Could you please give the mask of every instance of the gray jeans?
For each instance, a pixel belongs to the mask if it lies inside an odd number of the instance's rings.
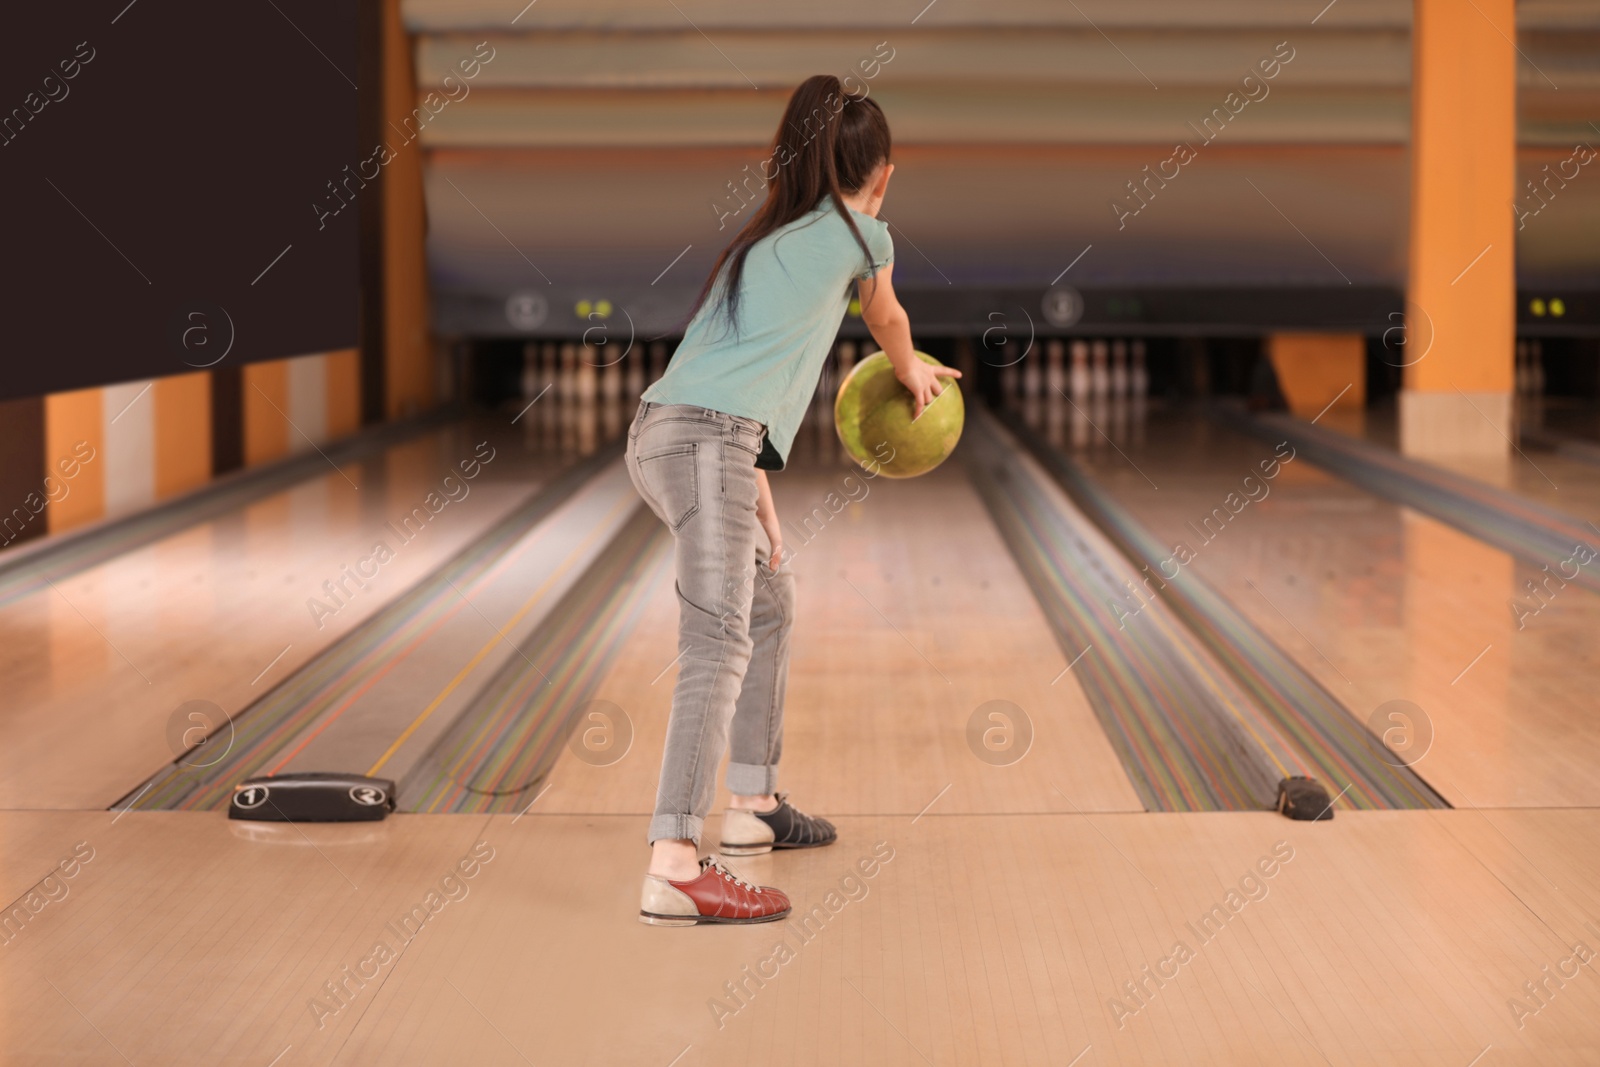
[[[715,771],[726,749],[731,751],[726,783],[732,793],[752,796],[774,793],[782,744],[782,720],[794,602],[794,581],[785,562],[772,571],[756,513],[758,491],[755,465],[764,428],[753,420],[703,408],[643,402],[630,429],[625,461],[634,484],[647,504],[670,529],[675,539],[676,590],[680,608],[678,673],[649,840],[690,839],[698,843],[715,791]]]

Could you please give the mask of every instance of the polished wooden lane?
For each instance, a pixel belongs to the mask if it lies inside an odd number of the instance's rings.
[[[72,576],[0,609],[0,674],[8,680],[0,761],[0,806],[11,808],[107,807],[179,753],[168,744],[169,720],[186,701],[209,701],[227,714],[235,714],[459,549],[540,485],[563,460],[533,451],[519,428],[500,420],[479,425],[456,424],[390,448],[375,457],[267,496],[237,513],[206,521]],[[365,567],[364,589],[345,575],[350,567]],[[391,551],[386,563],[373,557],[379,541]],[[476,478],[462,479],[462,462],[476,464]],[[184,715],[175,734],[179,739],[192,723]],[[313,612],[313,598],[329,610]],[[344,587],[331,595],[323,583]]]
[[[1272,447],[1204,419],[1154,410],[1139,433],[1117,436],[1120,453],[1102,442],[1074,452],[1132,513],[1165,542],[1187,544],[1195,557],[1184,568],[1212,584],[1363,721],[1379,714],[1379,731],[1407,728],[1379,710],[1395,699],[1414,703],[1425,717],[1409,755],[1431,725],[1433,740],[1414,769],[1454,805],[1600,805],[1600,722],[1590,713],[1600,674],[1593,636],[1600,628],[1600,596],[1572,584],[1535,598],[1525,583],[1545,578],[1541,571],[1438,521],[1374,496],[1299,459],[1281,466],[1260,501],[1237,505],[1249,491],[1261,496],[1263,482],[1242,483],[1274,454]],[[1202,526],[1233,492],[1237,515]]]
[[[969,812],[1141,810],[1140,803],[1020,574],[961,468],[953,464],[917,480],[865,479],[848,467],[809,467],[773,476],[774,491],[797,578],[798,617],[793,640],[781,788],[795,792],[795,802],[819,813],[915,814],[933,802],[933,810]],[[624,710],[632,726],[632,749],[614,764],[600,753],[564,754],[537,811],[650,812],[675,673],[677,603],[670,577],[663,577],[613,672],[593,695]],[[983,719],[993,751],[987,763],[969,747],[968,724],[980,704],[1007,700],[1023,712],[1013,724]],[[606,743],[607,724],[595,720],[596,744]]]

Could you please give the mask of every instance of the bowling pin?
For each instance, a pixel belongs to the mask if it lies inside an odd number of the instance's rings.
[[[1141,340],[1134,340],[1130,347],[1131,362],[1130,373],[1130,390],[1133,396],[1137,398],[1145,397],[1148,393],[1149,381],[1145,359],[1146,355],[1145,343]]]
[[[608,354],[601,372],[600,390],[601,402],[601,427],[605,439],[610,440],[619,435],[621,430],[623,378],[622,357]],[[601,351],[619,350],[624,346],[608,343]]]
[[[659,341],[651,343],[649,350],[649,360],[648,381],[653,383],[663,377],[667,364],[666,343]]]
[[[579,347],[569,342],[562,344],[560,351],[560,369],[552,398],[559,402],[558,414],[561,428],[561,447],[563,451],[574,451],[577,446],[576,421],[577,409],[577,369]]]
[[[1542,355],[1542,342],[1536,340],[1530,343],[1530,392],[1536,396],[1542,396],[1545,388],[1545,373]]]
[[[1045,412],[1045,431],[1047,440],[1058,447],[1063,443],[1065,424],[1065,410],[1068,406],[1065,398],[1067,382],[1064,347],[1061,341],[1052,339],[1045,345],[1045,387],[1043,396]]]
[[[1069,376],[1069,392],[1074,403],[1080,406],[1087,402],[1091,389],[1091,377],[1088,364],[1089,356],[1089,345],[1081,340],[1074,340],[1071,345],[1071,364]]]
[[[1093,432],[1086,406],[1089,402],[1089,398],[1085,396],[1082,403],[1076,401],[1070,406],[1068,411],[1071,441],[1074,448],[1081,450],[1090,447]]]
[[[587,455],[597,446],[598,429],[599,358],[596,346],[586,343],[581,347],[576,369],[575,393],[577,402],[576,411],[577,447],[580,454]]]
[[[1023,356],[1019,365],[1022,372],[1022,390],[1025,401],[1034,401],[1039,398],[1043,389],[1043,368],[1038,347],[1035,343]]]
[[[586,343],[581,347],[581,355],[576,368],[576,396],[581,404],[593,404],[598,397],[599,387],[599,366],[601,361],[597,347]]]
[[[576,371],[577,418],[579,435],[578,447],[580,454],[589,454],[595,446],[598,429],[597,422],[597,403],[599,388],[599,358],[596,346],[585,343],[580,348]]]
[[[1146,353],[1145,344],[1142,340],[1134,340],[1129,348],[1132,361],[1130,371],[1130,387],[1132,392],[1130,416],[1133,442],[1137,445],[1143,445],[1148,399],[1149,381],[1145,358]]]
[[[1112,359],[1110,375],[1110,394],[1114,397],[1126,397],[1129,392],[1129,379],[1126,342],[1119,340],[1112,344]]]
[[[1065,393],[1068,385],[1065,364],[1065,353],[1063,343],[1059,340],[1049,340],[1045,346],[1045,374],[1044,393],[1048,396],[1053,395],[1059,400],[1061,394]]]
[[[601,399],[614,404],[620,400],[623,388],[622,359],[616,351],[623,346],[608,343],[599,349],[600,374],[599,393]]]
[[[1514,369],[1515,392],[1519,394],[1525,394],[1529,392],[1529,366],[1528,343],[1524,341],[1517,341],[1515,347],[1515,360]]]
[[[1110,379],[1108,363],[1108,350],[1106,342],[1102,340],[1095,340],[1091,347],[1091,395],[1095,400],[1109,396],[1110,386]]]

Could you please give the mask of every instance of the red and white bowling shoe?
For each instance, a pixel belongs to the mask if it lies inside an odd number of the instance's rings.
[[[737,877],[713,856],[701,858],[701,874],[686,882],[646,874],[642,890],[640,922],[661,926],[688,926],[702,924],[748,924],[781,920],[790,914],[790,898],[776,888],[751,884]]]

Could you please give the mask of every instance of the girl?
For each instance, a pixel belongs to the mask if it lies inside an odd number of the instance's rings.
[[[697,858],[703,823],[715,793],[714,775],[725,748],[732,747],[726,782],[733,798],[722,824],[721,851],[738,856],[827,845],[837,836],[831,823],[799,812],[776,790],[794,589],[766,471],[782,469],[847,307],[852,281],[858,286],[864,319],[913,397],[916,415],[944,389],[939,376],[960,377],[955,370],[931,367],[914,357],[908,319],[891,289],[893,251],[888,227],[876,217],[892,172],[888,123],[875,101],[847,93],[833,76],[813,76],[793,93],[774,141],[768,198],[716,261],[665,376],[646,391],[628,437],[627,466],[641,497],[673,532],[680,617],[679,665],[655,809],[648,833],[653,853],[642,891],[641,921],[661,926],[782,920],[791,908],[784,892],[740,881],[713,857]]]

